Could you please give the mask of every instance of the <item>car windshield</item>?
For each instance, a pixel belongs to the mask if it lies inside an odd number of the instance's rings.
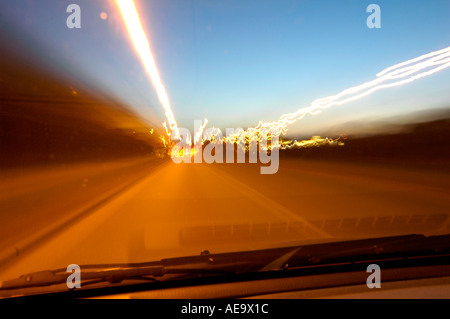
[[[266,1],[148,0],[72,1],[2,0],[0,4],[0,165],[0,283],[25,274],[77,265],[140,263],[178,257],[250,251],[393,236],[416,235],[434,236],[450,234],[450,36],[449,1],[378,1],[374,5],[359,1]],[[261,268],[274,261],[268,256]]]

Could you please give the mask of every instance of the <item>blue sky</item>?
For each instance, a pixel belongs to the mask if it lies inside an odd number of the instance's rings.
[[[391,65],[450,45],[450,4],[448,0],[412,1],[394,0],[385,1],[339,0],[285,0],[277,1],[255,0],[136,0],[140,15],[151,44],[152,50],[179,126],[191,128],[194,120],[208,118],[211,125],[222,127],[254,126],[259,120],[274,121],[282,114],[307,106],[316,99],[335,94],[347,88],[375,78],[376,73]],[[0,6],[3,16],[41,43],[45,50],[36,54],[67,70],[86,82],[92,82],[121,99],[155,125],[165,120],[163,112],[154,90],[127,36],[121,18],[113,1],[72,0],[68,1],[2,0]],[[377,119],[424,109],[450,106],[450,68],[437,74],[402,87],[384,90],[356,102],[334,107],[315,117],[308,117],[291,126],[291,132],[313,134],[336,124],[357,119]],[[71,3],[79,4],[82,11],[82,28],[76,30],[66,28],[66,7]],[[381,29],[368,29],[366,8],[371,2],[381,6]],[[107,12],[108,19],[100,20],[100,12]]]

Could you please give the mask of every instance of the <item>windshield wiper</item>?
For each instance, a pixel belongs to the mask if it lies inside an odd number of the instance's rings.
[[[140,264],[116,264],[94,265],[80,265],[82,286],[103,282],[116,283],[120,283],[125,280],[148,280],[157,281],[157,278],[167,275],[195,276],[200,275],[202,276],[210,274],[229,274],[231,272],[219,269],[197,268],[192,268],[166,267],[161,264],[146,263]],[[61,284],[65,284],[70,274],[65,267],[60,269],[39,271],[23,275],[15,279],[0,282],[0,290],[6,290],[27,288],[49,286]]]
[[[139,263],[129,263],[86,265],[80,265],[82,286],[99,282],[119,283],[125,280],[149,280],[154,281],[192,278],[211,275],[223,275],[257,273],[270,271],[285,270],[305,267],[324,266],[341,263],[351,263],[368,261],[376,259],[401,258],[450,255],[450,235],[432,236],[428,237],[423,235],[405,235],[399,236],[305,245],[251,251],[211,254],[207,251],[203,251],[201,255],[163,259],[159,261]],[[23,275],[17,278],[0,283],[0,290],[6,290],[56,285],[65,283],[69,275],[65,268],[51,270],[46,270]]]
[[[140,278],[144,276],[151,276],[155,277],[162,276],[164,272],[164,268],[161,266],[157,266],[133,268],[124,268],[118,267],[95,270],[92,269],[85,271],[86,265],[80,269],[83,269],[82,274],[83,286],[87,283],[107,282],[116,283],[120,282],[125,279]],[[4,290],[56,285],[66,283],[69,274],[64,267],[60,269],[39,271],[23,275],[15,279],[5,281],[0,284],[0,289]]]
[[[450,256],[450,235],[425,236],[423,235],[405,235],[403,236],[398,236],[342,242],[304,246],[285,263],[284,268],[290,268],[307,266],[337,264],[342,263],[353,263],[392,259],[406,259],[422,257],[443,256]]]

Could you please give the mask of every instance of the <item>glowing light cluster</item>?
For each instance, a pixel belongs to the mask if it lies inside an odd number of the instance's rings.
[[[235,140],[250,139],[258,139],[258,133],[262,131],[274,132],[276,131],[283,135],[286,134],[288,125],[293,123],[307,115],[316,115],[326,109],[336,105],[340,105],[360,99],[379,90],[392,87],[403,85],[433,74],[450,67],[450,47],[429,53],[407,61],[389,67],[377,74],[377,78],[373,80],[345,90],[335,95],[315,100],[309,107],[302,108],[295,112],[282,115],[278,121],[274,122],[264,122],[260,121],[256,127],[250,128],[231,138]]]
[[[347,137],[341,137],[334,139],[327,137],[323,138],[320,136],[314,136],[310,138],[312,139],[297,141],[298,140],[290,141],[282,141],[280,144],[280,148],[282,149],[301,148],[314,147],[318,147],[327,145],[328,146],[342,146],[344,145],[344,141]]]
[[[251,142],[260,142],[262,137],[270,139],[274,137],[279,137],[286,134],[288,126],[307,115],[316,115],[328,108],[360,99],[382,89],[401,86],[433,74],[450,67],[450,46],[444,49],[428,53],[413,59],[390,66],[377,74],[375,79],[342,91],[338,94],[318,99],[309,106],[287,114],[283,114],[277,122],[259,122],[255,127],[251,127],[246,130],[242,130],[223,138],[223,143],[235,143],[245,148]],[[169,102],[168,96],[160,78],[158,70],[150,48],[149,42],[143,29],[133,0],[116,0],[126,25],[129,35],[156,90],[159,100],[164,108],[167,121],[163,123],[167,136],[171,137],[176,140],[180,140],[179,130]],[[310,142],[301,141],[272,143],[269,148],[277,147],[282,148],[303,147],[320,144],[318,140],[313,138]],[[208,142],[211,142],[211,138],[204,134],[208,122],[206,119],[194,136],[194,149]],[[162,141],[165,147],[169,147],[171,143],[161,136]],[[331,143],[335,140],[325,139],[325,143]],[[191,139],[187,143],[192,144]]]

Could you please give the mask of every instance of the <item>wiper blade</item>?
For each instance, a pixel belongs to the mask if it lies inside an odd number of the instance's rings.
[[[232,261],[226,265],[223,263],[218,266],[211,254],[207,251],[202,251],[201,256],[196,256],[172,258],[149,262],[133,263],[97,264],[79,265],[81,274],[82,287],[90,284],[102,282],[119,283],[125,280],[150,280],[157,281],[160,277],[167,276],[176,278],[183,277],[216,274],[231,274],[233,269],[239,269],[241,262]],[[0,290],[6,290],[57,285],[66,283],[68,277],[72,273],[68,273],[66,268],[40,271],[22,275],[18,278],[0,282]]]
[[[156,277],[164,275],[164,267],[160,266],[156,266],[133,268],[118,268],[116,267],[109,269],[90,270],[84,271],[85,266],[79,269],[82,269],[81,278],[84,282],[116,282],[120,282],[125,279],[139,278],[145,276],[152,276]],[[64,267],[60,269],[39,271],[23,275],[15,279],[5,281],[0,283],[0,289],[15,289],[35,287],[56,285],[66,283],[69,274]]]
[[[114,265],[80,265],[82,286],[95,283],[107,282],[112,283],[119,283],[125,280],[152,280],[157,281],[157,278],[166,275],[197,275],[220,274],[228,274],[231,272],[225,270],[201,268],[168,268],[162,265],[145,266],[144,264],[139,266],[135,265],[130,268],[130,264],[118,264]],[[25,288],[49,286],[62,284],[66,284],[68,277],[72,274],[67,272],[65,268],[60,269],[39,271],[23,275],[15,279],[0,282],[0,290],[20,289]]]
[[[397,259],[404,259],[429,256],[450,255],[450,235],[425,236],[423,235],[406,235],[399,236],[351,241],[338,242],[305,246],[288,259],[282,269],[308,266],[363,262],[396,258]]]
[[[189,278],[208,275],[219,275],[253,273],[309,266],[329,265],[334,263],[364,261],[383,258],[450,254],[450,235],[432,236],[428,237],[423,235],[406,235],[398,236],[325,243],[308,245],[302,245],[261,250],[212,254],[206,251],[199,256],[192,256],[163,259],[159,261],[139,263],[80,265],[82,286],[100,282],[119,283],[125,280],[153,280]],[[17,278],[0,283],[0,290],[6,290],[56,285],[66,283],[69,274],[64,267],[60,269],[40,271],[24,275]]]

